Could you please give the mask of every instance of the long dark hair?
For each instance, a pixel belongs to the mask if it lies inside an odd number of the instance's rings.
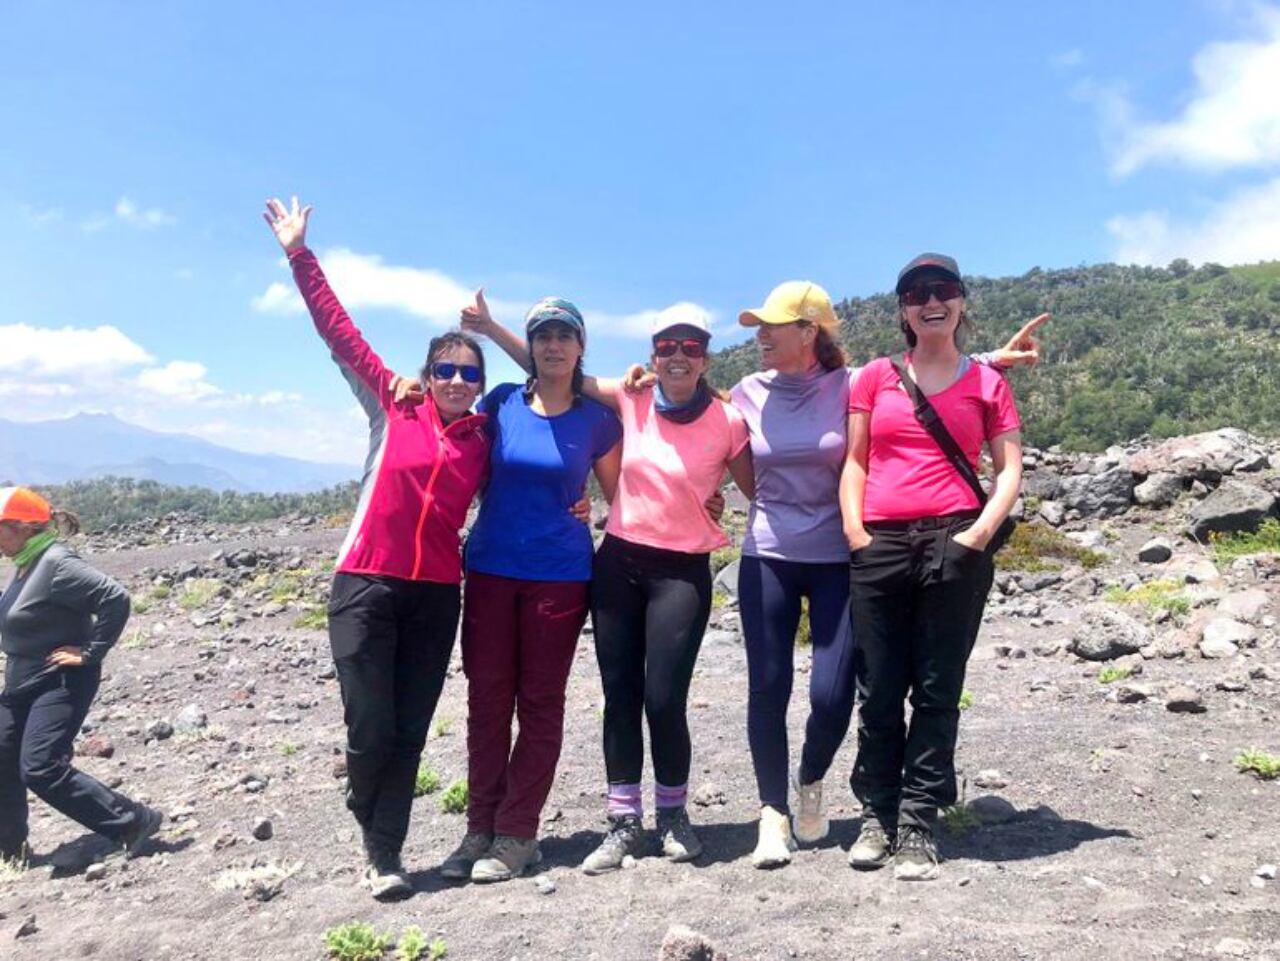
[[[825,370],[829,371],[839,369],[847,366],[847,359],[844,349],[834,338],[828,330],[820,325],[815,325],[817,334],[814,344],[815,355],[818,362]]]
[[[432,338],[429,342],[427,356],[420,373],[420,377],[424,390],[429,387],[431,367],[441,354],[454,348],[463,347],[471,350],[476,356],[481,375],[479,389],[483,393],[486,380],[486,373],[484,353],[477,340],[464,331],[453,329]]]
[[[577,361],[573,372],[571,384],[572,403],[575,407],[580,402],[583,390],[584,376],[583,359],[580,355]],[[532,350],[530,344],[530,363],[534,370],[526,380],[523,390],[523,396],[526,402],[531,401],[535,391],[537,379],[536,363],[532,358]]]

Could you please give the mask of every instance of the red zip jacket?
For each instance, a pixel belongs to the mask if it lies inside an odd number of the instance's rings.
[[[305,247],[288,253],[296,283],[317,329],[370,421],[370,445],[355,515],[338,556],[336,571],[387,576],[410,580],[457,584],[461,579],[460,536],[467,511],[489,468],[489,443],[483,414],[466,415],[444,426],[429,392],[422,404],[394,404],[389,388],[393,373],[367,343],[331,289],[313,252]]]

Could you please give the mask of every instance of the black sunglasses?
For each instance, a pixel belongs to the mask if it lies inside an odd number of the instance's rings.
[[[706,343],[696,338],[680,339],[669,339],[665,338],[654,341],[654,351],[657,357],[666,358],[673,357],[678,350],[685,356],[689,358],[698,359],[705,357],[707,349]]]
[[[463,381],[469,384],[476,384],[480,382],[482,374],[479,366],[467,364],[457,364],[450,362],[436,362],[431,365],[431,375],[437,379],[447,381],[452,380],[456,374],[460,374]]]
[[[900,303],[907,306],[922,306],[928,303],[931,296],[936,296],[940,302],[963,297],[965,293],[965,288],[962,282],[955,280],[937,280],[917,283],[905,289],[899,296]]]

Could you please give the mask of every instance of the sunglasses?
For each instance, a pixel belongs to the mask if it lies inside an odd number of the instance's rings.
[[[476,384],[480,382],[482,374],[480,367],[468,364],[457,364],[449,362],[436,362],[431,365],[431,374],[433,378],[446,381],[452,380],[456,374],[460,374],[463,381],[469,384]]]
[[[654,351],[657,357],[668,358],[674,356],[678,350],[686,357],[696,359],[706,357],[707,344],[696,338],[686,339],[659,339],[654,342]]]
[[[959,280],[939,280],[914,284],[903,291],[899,297],[900,303],[907,306],[922,306],[928,303],[931,296],[936,296],[940,302],[963,297],[965,292],[964,286]]]

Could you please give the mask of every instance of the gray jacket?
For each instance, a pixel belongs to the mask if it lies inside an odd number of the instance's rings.
[[[130,615],[130,601],[127,592],[115,581],[89,565],[68,547],[56,541],[20,577],[16,572],[0,597],[0,649],[7,655],[6,676],[10,684],[42,668],[46,656],[60,646],[80,646],[86,665],[98,665],[119,637]]]

